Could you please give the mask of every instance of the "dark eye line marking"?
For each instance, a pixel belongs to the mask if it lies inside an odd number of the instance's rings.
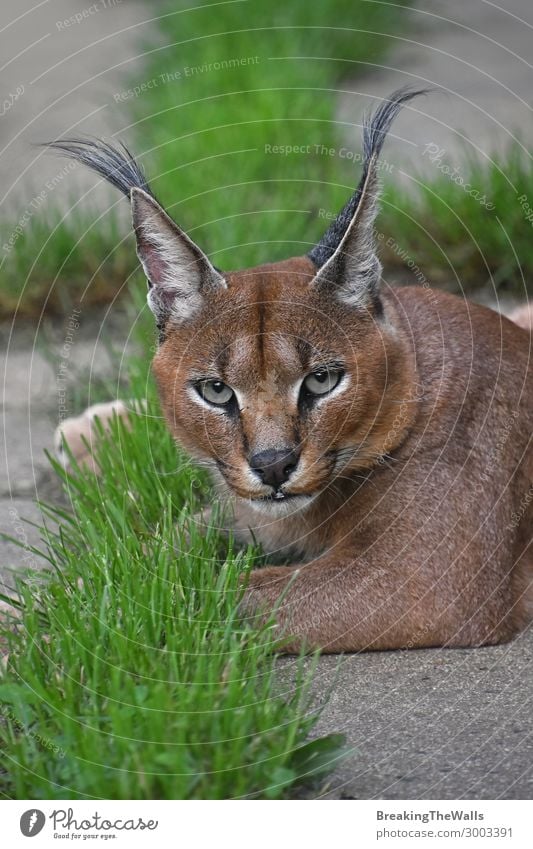
[[[214,359],[214,363],[220,375],[224,375],[226,371],[228,365],[229,359],[229,346],[225,345],[217,354]]]
[[[295,347],[303,369],[307,368],[309,363],[317,356],[317,352],[314,346],[306,340],[301,338],[297,338]]]

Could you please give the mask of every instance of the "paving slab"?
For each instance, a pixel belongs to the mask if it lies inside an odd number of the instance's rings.
[[[102,391],[100,382],[109,379],[109,397],[116,395],[121,356],[131,350],[124,315],[118,308],[112,316],[100,320],[97,315],[79,316],[74,331],[68,319],[64,322],[37,329],[28,324],[19,324],[14,333],[10,324],[0,325],[0,496],[43,498],[42,485],[52,477],[45,451],[52,451],[54,430],[62,419],[79,413],[83,407],[102,399],[94,392]]]
[[[324,657],[320,661],[314,687],[318,697],[333,685],[333,691],[315,730],[316,735],[343,731],[352,751],[314,795],[319,798],[448,799],[530,799],[533,795],[533,678],[531,671],[533,632],[528,632],[506,645],[464,650],[436,649],[360,654],[342,658]]]
[[[33,525],[41,523],[41,512],[32,498],[10,498],[2,497],[0,501],[0,532],[18,541],[15,542],[0,541],[0,591],[13,586],[13,574],[22,568],[39,569],[46,567],[46,561],[30,551],[22,549],[17,542],[24,546],[30,546],[42,548],[41,532]]]
[[[33,143],[75,132],[109,136],[131,121],[128,109],[118,107],[113,94],[121,90],[133,66],[139,61],[139,42],[148,31],[154,32],[150,20],[154,14],[148,4],[134,0],[100,0],[94,4],[81,0],[2,0],[0,25],[3,39],[0,139],[0,204],[3,218],[14,220],[32,206],[36,197],[45,207],[54,192],[53,205],[69,205],[73,197],[93,187],[97,179],[84,169],[69,167],[67,187],[65,163],[33,147]],[[24,518],[38,523],[40,515],[34,499],[45,499],[58,492],[58,485],[44,452],[52,449],[53,433],[61,415],[76,414],[77,409],[60,410],[63,388],[70,404],[81,372],[86,386],[113,372],[105,342],[127,337],[113,323],[105,323],[106,334],[99,335],[99,322],[91,316],[82,315],[74,331],[66,316],[64,326],[0,325],[0,530],[32,545],[39,542],[39,531],[24,522]],[[35,565],[32,558],[13,543],[0,542],[0,578],[8,580],[9,568]],[[116,194],[98,191],[93,200],[100,205],[117,202]]]
[[[344,132],[347,144],[358,149],[362,113],[376,100],[404,85],[437,87],[440,91],[416,101],[399,116],[389,136],[383,156],[384,164],[396,169],[395,178],[401,178],[400,168],[408,173],[433,173],[441,162],[464,168],[466,152],[490,158],[492,154],[505,152],[514,141],[521,142],[531,137],[533,70],[531,63],[531,45],[533,38],[533,5],[530,0],[508,0],[502,5],[485,0],[429,0],[406,12],[406,31],[394,37],[395,47],[381,64],[354,65],[354,76],[342,85],[343,92],[339,96],[338,118],[349,123]],[[435,148],[443,153],[439,159],[435,152]]]
[[[46,0],[2,0],[1,21],[3,43],[2,92],[2,121],[0,127],[0,204],[12,212],[33,211],[32,200],[44,207],[53,193],[54,206],[66,206],[72,198],[92,187],[97,179],[86,170],[53,156],[44,155],[33,143],[46,141],[66,135],[84,134],[109,136],[130,123],[130,111],[116,101],[114,95],[122,90],[141,52],[139,44],[149,30],[153,35],[153,27],[149,22],[156,12],[147,4],[133,0]],[[116,194],[99,191],[91,194],[91,201],[99,205],[117,202]]]

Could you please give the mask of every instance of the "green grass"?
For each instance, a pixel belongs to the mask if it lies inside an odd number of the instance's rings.
[[[103,440],[98,458],[103,472],[99,479],[82,469],[62,478],[71,509],[44,507],[48,528],[43,533],[43,550],[52,573],[17,576],[19,621],[2,623],[1,641],[10,656],[0,680],[0,742],[5,773],[0,776],[0,793],[14,798],[282,798],[296,784],[329,770],[343,753],[339,735],[307,741],[318,715],[309,695],[312,667],[295,658],[290,686],[280,687],[273,648],[278,645],[272,622],[253,630],[238,618],[237,606],[243,590],[241,579],[261,558],[255,550],[237,551],[213,530],[201,536],[189,517],[207,496],[206,478],[178,452],[159,415],[157,404],[150,388],[148,415],[135,415],[131,431],[115,421],[111,438]],[[137,398],[146,391],[146,361],[133,361],[130,390]]]
[[[517,143],[509,152],[505,160],[483,161],[465,153],[465,167],[460,168],[460,174],[471,187],[472,195],[436,168],[434,174],[427,170],[418,176],[415,194],[387,182],[379,228],[385,235],[383,258],[389,270],[414,263],[429,282],[457,292],[471,292],[484,288],[523,297],[532,290],[533,268],[533,224],[526,218],[533,215],[519,198],[525,196],[530,207],[533,203],[533,162]],[[387,247],[387,242],[392,236],[396,245]],[[417,282],[424,282],[419,274]]]
[[[3,318],[13,314],[23,318],[33,318],[42,313],[53,315],[67,315],[74,304],[82,304],[84,308],[110,302],[124,286],[124,282],[134,269],[132,246],[129,239],[125,241],[115,209],[105,214],[93,212],[75,205],[76,201],[73,196],[70,211],[67,216],[52,205],[34,214],[29,225],[20,229],[11,248],[8,243],[13,234],[15,225],[7,221],[0,222],[0,311]]]
[[[408,26],[407,11],[400,5],[375,4],[357,0],[331,0],[326,5],[297,0],[230,2],[183,11],[193,4],[182,2],[152,4],[153,13],[163,14],[152,43],[145,44],[145,60],[121,91],[156,80],[144,94],[118,102],[111,98],[108,107],[132,117],[130,127],[121,135],[141,157],[162,201],[221,267],[231,269],[305,252],[326,228],[318,210],[339,208],[357,181],[359,169],[342,158],[316,153],[314,145],[339,149],[341,133],[335,122],[336,92],[344,75],[367,71],[367,63],[379,62],[390,45],[387,33],[396,34]],[[113,211],[96,215],[93,194],[63,220],[55,208],[58,193],[67,193],[69,174],[35,211],[8,253],[3,250],[17,222],[5,221],[0,226],[0,310],[35,316],[45,304],[49,313],[63,314],[69,303],[81,300],[83,306],[112,299],[136,264],[127,224]],[[284,155],[268,152],[267,145],[309,146],[309,152]],[[243,60],[248,64],[192,73],[185,69]],[[360,130],[353,128],[353,147],[359,152]],[[98,187],[95,191],[118,200],[116,192]],[[161,74],[174,75],[170,81],[161,81]]]

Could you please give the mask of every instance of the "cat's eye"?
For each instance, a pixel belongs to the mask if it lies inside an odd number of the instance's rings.
[[[196,385],[197,390],[204,400],[214,405],[226,405],[234,398],[234,392],[230,387],[222,381],[218,380],[205,380]]]
[[[315,396],[325,395],[334,389],[340,381],[344,372],[338,368],[324,367],[316,370],[308,375],[303,382],[303,388],[309,394]]]

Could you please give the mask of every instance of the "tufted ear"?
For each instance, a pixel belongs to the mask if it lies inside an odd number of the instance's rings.
[[[218,288],[226,288],[224,279],[197,245],[181,230],[152,196],[139,188],[132,188],[130,193],[133,223],[137,244],[137,252],[149,283],[148,303],[160,328],[170,319],[177,322],[185,321],[199,311],[205,296]]]
[[[378,209],[379,182],[377,173],[379,156],[387,133],[394,119],[404,104],[427,91],[404,88],[393,93],[381,103],[373,115],[365,118],[363,125],[363,169],[358,187],[320,241],[308,254],[318,270],[312,285],[326,290],[348,304],[363,309],[372,309],[379,312],[381,305],[378,294],[381,271],[381,265],[377,257],[375,247],[374,222]]]
[[[376,168],[377,157],[373,157],[368,164],[368,170],[364,184],[361,188],[357,206],[335,251],[320,268],[311,285],[322,289],[334,295],[348,305],[357,308],[370,310],[379,305],[379,285],[382,267],[376,253],[374,222],[378,209],[379,189]]]
[[[141,165],[123,143],[88,138],[70,137],[49,142],[45,146],[87,166],[114,186],[130,200],[137,243],[137,251],[149,282],[148,303],[155,315],[158,326],[161,331],[169,319],[177,322],[187,320],[201,307],[203,298],[216,289],[227,286],[223,276],[214,268],[205,254],[171,219],[154,197]]]

